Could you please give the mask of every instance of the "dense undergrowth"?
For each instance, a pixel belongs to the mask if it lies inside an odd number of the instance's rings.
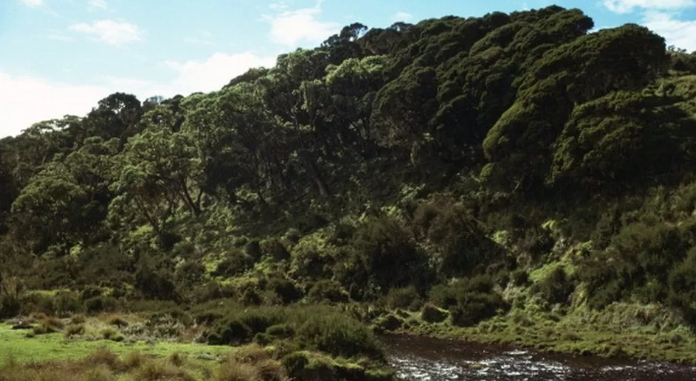
[[[453,16],[373,30],[353,23],[315,49],[280,55],[274,68],[251,70],[214,93],[144,101],[120,92],[102,100],[89,115],[37,123],[18,136],[0,142],[0,319],[39,313],[57,317],[112,312],[173,316],[178,325],[200,327],[200,341],[226,345],[294,343],[297,365],[313,362],[307,353],[380,362],[382,353],[365,323],[381,329],[456,335],[570,351],[693,360],[693,356],[668,346],[692,345],[696,320],[696,178],[696,57],[665,46],[663,38],[633,24],[592,32],[593,21],[577,9],[550,8],[464,19]],[[656,308],[660,313],[634,312],[612,318],[622,308]],[[316,304],[351,313],[347,317]]]

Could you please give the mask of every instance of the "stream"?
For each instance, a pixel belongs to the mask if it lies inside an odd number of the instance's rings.
[[[590,381],[658,381],[662,380],[677,381],[696,381],[696,367],[648,361],[613,359],[542,353],[499,346],[413,336],[389,335],[382,338],[387,348],[388,360],[400,379],[406,381],[443,381],[447,380],[498,381],[514,380],[519,381],[575,380]]]

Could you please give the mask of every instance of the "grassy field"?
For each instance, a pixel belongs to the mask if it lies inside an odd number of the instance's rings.
[[[20,362],[31,362],[80,359],[98,350],[106,349],[118,355],[124,355],[128,353],[137,351],[146,355],[163,356],[179,353],[199,358],[216,358],[223,353],[231,351],[229,347],[205,345],[200,344],[157,341],[149,343],[141,341],[135,342],[119,342],[102,339],[86,339],[82,338],[66,339],[63,333],[56,333],[27,337],[28,330],[13,330],[10,324],[0,324],[0,359],[6,359],[10,358]]]

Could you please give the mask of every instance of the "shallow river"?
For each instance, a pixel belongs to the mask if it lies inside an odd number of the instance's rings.
[[[538,353],[533,351],[512,349],[499,346],[474,344],[454,341],[420,337],[398,336],[385,336],[382,341],[387,345],[390,363],[397,372],[400,379],[407,381],[443,381],[448,380],[501,381],[514,380],[545,381],[549,380],[616,381],[658,381],[662,380],[677,381],[696,381],[696,367],[643,361],[634,361]]]

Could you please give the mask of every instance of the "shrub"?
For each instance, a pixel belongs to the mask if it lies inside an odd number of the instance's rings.
[[[281,261],[286,260],[290,258],[290,253],[282,243],[276,239],[273,239],[262,242],[261,249],[264,255],[269,257],[277,261]]]
[[[263,255],[262,249],[260,244],[258,240],[252,240],[252,241],[246,244],[244,248],[244,253],[254,262],[260,260]]]
[[[128,326],[130,324],[129,323],[126,319],[121,316],[112,316],[107,320],[107,324],[115,326],[119,328],[123,328]]]
[[[217,267],[213,273],[214,276],[227,277],[233,277],[242,274],[251,268],[254,264],[252,259],[246,254],[239,252],[233,252],[226,257]]]
[[[432,277],[426,254],[417,247],[413,234],[403,227],[400,222],[393,218],[385,217],[370,220],[358,228],[351,243],[353,249],[352,254],[358,257],[352,260],[357,264],[361,264],[371,280],[377,288],[385,290],[413,285],[419,288],[429,283]],[[359,284],[364,280],[359,278],[354,280]],[[360,286],[365,287],[366,283]]]
[[[206,269],[204,265],[198,261],[190,260],[191,261],[186,261],[179,266],[176,270],[175,276],[178,283],[184,285],[189,285],[198,284],[202,280],[206,273]]]
[[[85,327],[84,324],[71,324],[66,327],[64,334],[66,338],[71,338],[71,337],[83,335],[85,331]]]
[[[521,269],[517,269],[510,273],[510,281],[511,281],[513,285],[518,286],[518,287],[526,285],[529,281],[529,275],[525,270]]]
[[[286,355],[281,359],[281,362],[288,373],[288,375],[294,379],[300,380],[303,372],[309,363],[309,360],[305,352],[293,352]]]
[[[406,309],[413,305],[415,301],[419,300],[420,297],[415,288],[416,287],[411,286],[406,288],[394,289],[389,290],[387,297],[387,304],[389,308],[394,309]]]
[[[143,264],[136,272],[135,277],[135,286],[142,294],[146,298],[162,300],[179,300],[180,297],[173,281],[174,276],[169,270],[154,270]]]
[[[59,316],[69,316],[74,313],[82,312],[83,306],[80,298],[77,294],[70,292],[59,292],[54,296],[53,303],[53,313]]]
[[[268,288],[272,291],[279,297],[283,304],[287,304],[292,303],[300,299],[302,295],[300,291],[290,279],[280,276],[275,276],[270,278],[268,284]]]
[[[444,321],[447,317],[447,313],[441,310],[434,305],[430,303],[426,303],[423,307],[421,311],[421,316],[424,322],[435,323]]]
[[[122,369],[123,365],[119,359],[119,356],[115,353],[108,349],[100,349],[93,352],[83,360],[86,364],[95,365],[103,365],[107,366],[110,370],[118,370]]]
[[[119,332],[112,328],[107,328],[102,331],[102,337],[106,340],[108,340],[118,342],[125,340],[124,336],[119,333]]]
[[[447,309],[454,305],[456,305],[457,301],[457,294],[454,288],[448,285],[439,284],[432,287],[429,293],[429,299],[437,306]]]
[[[86,300],[84,303],[86,311],[87,312],[92,314],[100,312],[111,312],[115,311],[118,307],[118,301],[112,297],[104,296],[99,296]]]
[[[195,379],[190,375],[169,362],[161,360],[150,360],[144,362],[134,373],[136,381],[157,381],[166,380],[189,381],[195,381]]]
[[[92,285],[88,285],[83,288],[83,289],[80,294],[80,296],[83,301],[103,295],[103,291],[102,288]]]
[[[275,339],[287,339],[293,337],[295,333],[294,329],[290,325],[286,324],[277,324],[269,327],[265,332],[266,334]]]
[[[351,357],[361,355],[376,358],[383,358],[383,353],[374,335],[367,327],[355,320],[335,313],[329,314],[311,315],[298,330],[296,339],[306,347],[325,352],[335,356],[342,356]]]
[[[340,303],[348,301],[348,296],[339,283],[331,280],[320,280],[313,285],[308,294],[308,300],[312,302],[319,303],[327,302],[330,303]]]
[[[438,268],[440,273],[449,276],[465,276],[481,272],[488,266],[504,259],[505,252],[494,242],[488,238],[477,220],[473,218],[467,208],[460,204],[456,204],[450,201],[440,205],[426,205],[416,210],[414,223],[420,228],[427,237],[428,241],[435,245],[438,251],[440,262]]]
[[[681,263],[673,269],[669,275],[669,281],[670,293],[669,300],[671,304],[681,310],[689,324],[696,327],[696,308],[693,307],[696,300],[696,248],[692,248],[689,252],[687,258]]]
[[[60,332],[64,327],[63,322],[59,319],[52,317],[42,317],[37,325],[33,327],[32,331],[34,335],[40,335]]]
[[[548,302],[554,304],[568,302],[568,298],[575,289],[575,285],[572,279],[567,274],[563,267],[557,267],[545,278],[534,286],[534,290]]]
[[[259,375],[257,369],[253,366],[249,364],[242,364],[232,361],[228,361],[221,365],[216,372],[213,378],[214,381],[259,381]]]
[[[128,352],[123,361],[124,367],[128,370],[137,369],[147,360],[143,354],[139,351]]]
[[[456,306],[450,309],[450,318],[453,325],[460,326],[471,326],[496,315],[498,309],[507,309],[507,305],[499,294],[491,293],[469,292],[459,297]]]

